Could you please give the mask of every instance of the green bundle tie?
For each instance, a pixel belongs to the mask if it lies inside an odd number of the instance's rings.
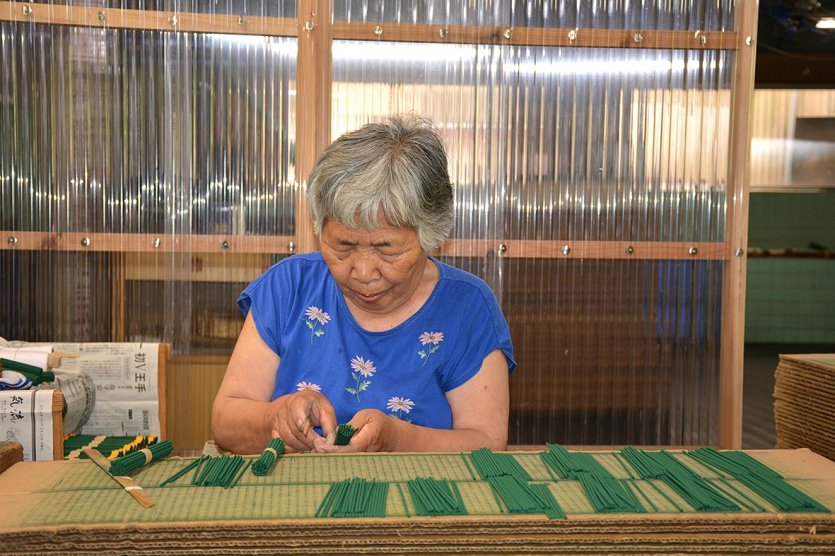
[[[356,432],[356,429],[352,426],[348,424],[340,424],[337,428],[335,441],[335,445],[348,445],[351,439]]]
[[[170,454],[173,448],[171,440],[167,440],[153,444],[148,447],[121,457],[114,459],[111,463],[110,471],[112,475],[119,476],[128,475],[137,469],[152,461],[156,461]]]
[[[452,515],[466,515],[467,513],[456,482],[444,480],[438,480],[431,478],[417,478],[407,481],[407,486],[417,514],[421,516]]]
[[[36,366],[5,358],[0,358],[0,369],[4,369],[17,372],[23,375],[32,382],[32,385],[38,385],[44,382],[54,382],[55,376],[53,372],[49,370],[45,370]]]
[[[170,483],[175,481],[202,463],[202,457],[197,459],[196,459],[180,470],[160,483],[159,487],[163,487]]]
[[[528,472],[521,466],[511,454],[493,452],[487,448],[483,448],[471,452],[470,457],[478,473],[482,479],[488,479],[492,477],[511,476],[515,477],[523,481],[530,481],[532,479]]]
[[[560,478],[579,481],[589,500],[597,513],[642,513],[646,511],[631,489],[624,485],[599,463],[592,454],[581,452],[570,452],[557,444],[547,444],[549,451],[540,453],[541,460],[549,467],[555,471]]]
[[[277,459],[285,450],[285,442],[279,436],[271,440],[267,448],[265,448],[261,455],[252,465],[252,474],[258,476],[265,476],[270,470]]]
[[[830,510],[787,482],[781,475],[749,455],[739,451],[729,451],[721,452],[706,447],[684,452],[690,457],[708,467],[733,476],[752,491],[776,507],[779,511],[790,512],[819,512],[830,513]]]
[[[389,483],[357,478],[353,478],[341,482],[332,484],[316,511],[315,517],[385,517]]]
[[[713,512],[740,511],[740,507],[735,503],[729,500],[708,482],[702,478],[666,451],[656,452],[649,452],[629,447],[621,449],[621,454],[643,479],[658,479],[665,482],[697,511],[702,512]]]
[[[584,490],[596,513],[642,513],[647,512],[632,490],[624,486],[617,478],[594,475],[587,473],[581,473],[577,478]]]
[[[244,461],[241,455],[222,455],[217,457],[205,456],[206,465],[200,469],[201,463],[198,463],[195,477],[191,483],[198,486],[217,486],[229,488],[235,485],[248,465],[241,470]],[[203,458],[197,461],[202,462]]]
[[[570,452],[563,447],[556,444],[545,444],[549,452],[541,452],[540,457],[544,463],[555,471],[561,479],[577,479],[580,474],[589,474],[602,477],[612,477],[612,475],[594,458],[592,454],[580,452]]]
[[[493,489],[501,498],[510,513],[543,513],[551,519],[565,519],[567,516],[545,484],[536,484],[530,485],[516,476],[512,475],[501,475],[499,476],[492,476],[486,479]]]

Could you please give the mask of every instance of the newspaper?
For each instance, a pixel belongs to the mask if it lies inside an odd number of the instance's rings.
[[[0,392],[0,440],[16,442],[22,445],[24,461],[53,461],[53,390],[8,390]]]
[[[60,371],[85,371],[92,379],[95,403],[89,417],[80,430],[85,434],[106,435],[160,435],[158,367],[159,343],[53,343],[52,347],[55,351],[80,354],[79,358],[63,359]]]

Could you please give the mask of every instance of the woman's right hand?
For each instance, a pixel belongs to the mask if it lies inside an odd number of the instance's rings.
[[[326,438],[334,436],[337,428],[337,421],[333,407],[329,400],[321,393],[310,390],[303,390],[298,392],[282,396],[271,402],[268,417],[271,421],[269,425],[273,438],[278,437],[283,439],[288,452],[302,452],[309,451],[326,442]],[[324,438],[313,430],[317,425],[321,428]]]

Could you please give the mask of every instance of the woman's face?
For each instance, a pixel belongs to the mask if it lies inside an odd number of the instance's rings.
[[[415,301],[416,293],[421,285],[427,265],[427,255],[420,246],[416,230],[410,227],[395,227],[388,222],[381,212],[378,221],[380,225],[375,231],[364,228],[350,228],[336,221],[328,220],[324,222],[320,236],[323,257],[348,303],[362,311],[380,316],[394,313],[402,309],[408,310],[410,303]]]

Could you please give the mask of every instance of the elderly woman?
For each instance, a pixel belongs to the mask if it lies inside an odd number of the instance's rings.
[[[509,405],[508,376],[515,366],[508,326],[491,290],[481,279],[430,257],[448,236],[453,222],[453,196],[444,148],[438,134],[427,121],[416,117],[393,117],[385,123],[369,124],[336,140],[323,154],[309,177],[308,199],[322,252],[290,256],[271,267],[244,290],[237,301],[246,318],[212,409],[212,430],[219,447],[239,453],[259,453],[273,437],[282,437],[289,451],[465,451],[483,447],[506,448]],[[334,445],[336,427],[345,422],[357,429],[348,446]]]

